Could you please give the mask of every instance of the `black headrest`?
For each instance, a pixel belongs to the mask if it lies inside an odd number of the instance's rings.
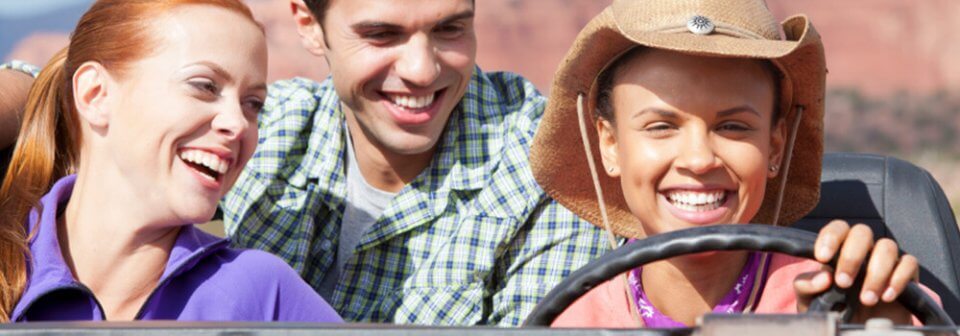
[[[829,153],[824,156],[820,201],[814,210],[793,226],[815,231],[833,219],[843,219],[853,223],[864,223],[870,225],[877,237],[889,237],[897,241],[901,249],[917,257],[921,265],[920,281],[942,296],[945,309],[954,320],[960,320],[960,302],[957,298],[960,293],[960,231],[949,203],[940,186],[927,171],[908,162],[890,157],[866,154],[842,153]]]

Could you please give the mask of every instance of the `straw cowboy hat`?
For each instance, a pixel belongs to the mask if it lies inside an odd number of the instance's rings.
[[[805,16],[793,16],[779,25],[762,0],[616,0],[582,30],[555,76],[549,103],[533,142],[530,156],[534,176],[548,194],[587,221],[602,227],[607,213],[612,231],[618,235],[633,238],[644,237],[641,225],[626,205],[619,182],[597,169],[594,159],[600,157],[594,123],[585,119],[594,114],[597,92],[597,78],[604,69],[621,55],[638,46],[709,56],[768,59],[781,71],[780,115],[785,116],[789,135],[781,173],[768,183],[764,201],[753,223],[789,224],[801,218],[818,202],[823,141],[823,119],[826,69],[823,47],[819,35]],[[789,201],[781,205],[783,196],[787,195]]]

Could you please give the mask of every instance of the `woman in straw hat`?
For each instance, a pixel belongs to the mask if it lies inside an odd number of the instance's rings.
[[[580,34],[556,75],[550,102],[530,153],[535,176],[549,194],[586,220],[605,228],[618,236],[634,239],[684,228],[723,223],[767,223],[786,226],[806,214],[818,201],[823,136],[822,131],[826,67],[821,39],[805,16],[792,17],[779,26],[762,0],[618,0],[590,22]],[[841,288],[850,287],[862,263],[868,265],[859,299],[865,307],[858,318],[882,315],[903,323],[911,320],[908,313],[893,301],[918,273],[917,260],[911,256],[898,257],[896,243],[886,238],[874,243],[869,227],[836,221],[822,229],[815,248],[817,261],[826,262],[839,252],[841,260],[834,272],[824,271],[819,263],[786,256],[741,251],[698,254],[649,264],[593,289],[559,316],[554,326],[632,327],[639,324],[651,327],[673,327],[692,324],[697,317],[709,312],[793,312],[804,310],[811,297],[828,289],[834,281]],[[595,127],[585,127],[592,116]]]

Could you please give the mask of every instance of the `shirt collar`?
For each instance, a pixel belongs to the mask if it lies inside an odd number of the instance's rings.
[[[40,217],[35,210],[29,215],[28,228],[32,230],[33,236],[29,244],[31,256],[28,260],[29,266],[28,285],[14,311],[14,318],[19,317],[30,304],[52,290],[77,283],[63,256],[57,236],[57,218],[60,211],[66,204],[71,196],[76,179],[74,174],[58,180],[52,188],[40,201]],[[158,288],[170,278],[180,275],[190,269],[205,257],[228,247],[228,241],[203,232],[192,225],[185,225],[181,229],[174,244],[159,283]]]
[[[41,198],[40,202],[39,213],[35,210],[29,214],[27,229],[32,231],[32,237],[29,242],[30,254],[28,261],[29,274],[26,289],[14,309],[13,320],[18,319],[34,300],[55,289],[73,284],[75,280],[69,268],[63,258],[57,238],[57,216],[61,207],[67,203],[72,192],[76,176],[71,175],[61,179],[55,183],[50,192]]]
[[[228,239],[217,237],[202,231],[193,225],[185,225],[181,229],[170,253],[163,275],[161,276],[160,283],[163,283],[166,279],[178,276],[193,268],[195,265],[206,257],[224,249],[228,248],[229,243]]]

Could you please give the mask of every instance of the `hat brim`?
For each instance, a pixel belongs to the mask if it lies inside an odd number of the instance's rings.
[[[787,99],[783,102],[782,113],[790,118],[795,107],[802,106],[803,110],[794,145],[787,183],[783,191],[787,197],[780,210],[779,223],[791,223],[801,218],[813,208],[819,199],[819,185],[823,145],[823,121],[826,69],[823,46],[819,35],[805,16],[795,16],[781,23],[786,40],[747,39],[718,34],[706,36],[639,31],[620,31],[611,7],[593,19],[581,32],[555,75],[548,105],[531,147],[531,165],[535,178],[550,196],[585,220],[602,227],[601,214],[582,143],[577,118],[577,95],[588,97],[586,114],[593,116],[594,82],[605,67],[628,50],[640,46],[708,56],[766,59],[776,64],[784,73],[783,90]],[[645,235],[639,222],[626,205],[618,179],[610,178],[599,166],[598,173],[613,232],[623,237],[640,238]],[[784,173],[769,181],[763,203],[753,222],[768,223],[773,221],[777,195]],[[600,158],[595,127],[590,123],[587,130],[594,158]]]

